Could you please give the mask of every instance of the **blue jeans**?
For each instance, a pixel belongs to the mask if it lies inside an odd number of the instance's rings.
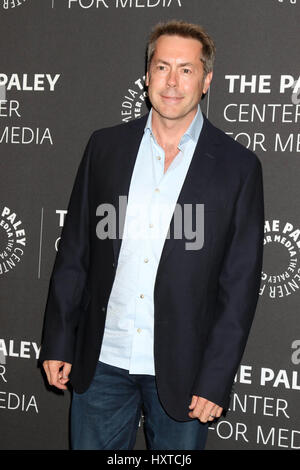
[[[159,400],[154,376],[129,374],[126,370],[100,362],[98,362],[93,380],[87,391],[82,394],[73,393],[71,409],[71,443],[72,449],[108,450],[132,450],[135,444],[137,431],[141,415],[143,409],[145,420],[144,424],[147,446],[151,450],[204,450],[208,429],[208,424],[201,423],[197,418],[186,422],[176,421],[166,413]]]

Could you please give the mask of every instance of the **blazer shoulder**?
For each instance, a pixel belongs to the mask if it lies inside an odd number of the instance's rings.
[[[261,169],[261,162],[258,156],[254,152],[237,141],[227,134],[222,130],[214,125],[206,119],[209,128],[209,132],[215,136],[215,141],[217,142],[221,158],[227,164],[232,167],[238,168],[241,171],[246,173],[250,172],[256,168]]]
[[[133,131],[137,132],[144,129],[147,120],[148,114],[136,119],[135,119],[125,123],[120,123],[115,125],[102,128],[96,130],[92,133],[92,137],[95,141],[100,140],[108,140],[125,137],[129,135]]]

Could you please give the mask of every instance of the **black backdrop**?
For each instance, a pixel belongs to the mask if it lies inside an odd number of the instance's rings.
[[[202,103],[202,109],[213,123],[256,152],[263,164],[266,214],[265,248],[260,297],[255,320],[234,388],[231,410],[210,429],[207,449],[300,449],[299,369],[300,357],[299,297],[300,276],[299,163],[300,138],[299,129],[300,112],[299,41],[300,0],[6,0],[0,0],[1,51],[0,82],[0,169],[1,173],[0,224],[0,272],[1,288],[0,311],[0,449],[67,449],[70,393],[54,392],[48,389],[37,363],[48,285],[66,209],[75,174],[87,140],[93,130],[138,117],[147,111],[143,88],[145,44],[150,30],[158,20],[177,18],[202,24],[217,42],[217,56],[213,80],[209,94]],[[141,423],[135,449],[145,449]]]

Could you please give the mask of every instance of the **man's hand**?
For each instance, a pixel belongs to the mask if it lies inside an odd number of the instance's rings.
[[[67,388],[65,384],[69,381],[69,374],[71,370],[72,364],[66,362],[54,360],[47,360],[43,362],[43,366],[46,373],[49,384],[65,391]]]
[[[223,408],[208,400],[199,396],[193,395],[191,403],[188,409],[193,410],[188,413],[190,418],[198,418],[201,422],[205,423],[208,421],[212,421],[216,418],[218,418],[222,415]]]

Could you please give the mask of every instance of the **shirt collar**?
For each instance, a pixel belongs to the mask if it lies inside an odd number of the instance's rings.
[[[199,103],[198,106],[197,112],[192,122],[187,130],[182,137],[180,141],[179,147],[186,142],[191,139],[196,143],[198,140],[203,124],[203,117],[201,109]],[[152,132],[152,109],[151,107],[144,131],[149,133],[154,137],[153,133]]]

